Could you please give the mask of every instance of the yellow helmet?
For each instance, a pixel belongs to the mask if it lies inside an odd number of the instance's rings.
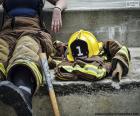
[[[75,61],[73,60],[77,57],[81,57],[85,56],[90,57],[94,55],[98,55],[103,44],[102,42],[98,42],[96,38],[93,34],[88,31],[81,30],[79,31],[78,31],[73,34],[72,35],[69,39],[68,43],[67,54],[67,59],[70,61]]]

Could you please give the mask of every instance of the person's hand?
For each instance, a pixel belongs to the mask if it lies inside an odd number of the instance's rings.
[[[112,73],[112,80],[116,82],[120,82],[120,81],[122,77],[122,72],[123,70],[121,65],[118,61],[116,67]]]
[[[61,29],[59,28],[62,27],[62,20],[61,13],[61,9],[60,9],[57,7],[55,7],[53,11],[52,20],[51,26],[51,30],[56,33],[57,32]]]

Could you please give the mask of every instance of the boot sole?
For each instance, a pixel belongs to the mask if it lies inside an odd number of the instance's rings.
[[[11,83],[7,81],[4,81],[0,83],[0,100],[4,103],[8,105],[13,107],[15,110],[18,116],[32,116],[32,111],[30,107],[29,109],[29,107],[26,100],[25,100],[24,96],[18,88],[17,90],[17,87]]]

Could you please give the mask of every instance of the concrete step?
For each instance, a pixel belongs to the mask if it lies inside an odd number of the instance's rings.
[[[110,10],[115,9],[139,9],[140,7],[140,0],[67,0],[67,5],[68,3],[67,8],[68,6],[67,10],[80,10],[78,9],[83,10],[101,10],[106,9]],[[52,5],[47,3],[45,7],[50,8],[54,7]]]
[[[61,81],[56,81],[54,78],[54,72],[52,69],[51,71],[53,82],[52,80],[53,83],[57,98],[60,111],[62,116],[90,116],[101,115],[106,116],[111,115],[118,115],[116,116],[124,115],[128,116],[133,114],[134,115],[139,116],[140,114],[140,82],[140,47],[138,48],[129,48],[130,52],[132,56],[131,58],[131,62],[129,74],[125,77],[123,77],[123,78],[119,84],[112,82],[111,77],[108,77],[100,81],[95,82],[83,81],[71,81],[67,82]],[[37,94],[34,96],[33,100],[33,104],[34,116],[53,116],[53,113],[50,101],[46,87],[44,86],[45,87],[41,87]],[[14,113],[13,109],[5,105],[0,102],[0,116],[2,115],[7,116],[15,116]],[[8,108],[8,113],[7,111]]]
[[[120,116],[125,114],[127,116],[132,115],[131,113],[135,113],[133,115],[140,116],[140,110],[139,112],[140,106],[140,55],[140,48],[129,48],[130,52],[132,56],[131,58],[131,62],[129,74],[125,77],[123,77],[123,78],[119,84],[112,82],[111,77],[107,77],[106,79],[99,81],[95,82],[81,81],[75,81],[65,82],[53,80],[53,83],[56,94],[57,97],[60,110],[62,116],[94,116],[99,113],[99,115],[102,114],[103,116],[114,115]],[[45,88],[41,88],[39,93],[34,97],[33,102],[34,110],[36,114],[37,115],[42,116],[46,115],[53,116],[53,114],[48,96],[46,97],[47,92]],[[53,70],[51,73],[53,77]],[[40,108],[40,110],[37,109]]]
[[[138,0],[130,0],[132,1],[126,0],[116,0],[118,1],[110,0],[68,0],[68,7],[63,14],[63,26],[60,32],[55,34],[51,34],[55,37],[53,38],[56,39],[61,40],[67,42],[71,34],[78,30],[83,29],[90,31],[96,36],[98,40],[103,40],[114,39],[119,41],[124,44],[128,45],[130,47],[139,47],[140,45],[139,39],[140,25],[140,11],[139,13],[140,5],[140,1]],[[46,23],[46,27],[50,30],[51,18],[52,12],[50,12],[51,10],[50,9],[54,6],[51,6],[46,3],[44,10],[44,19]]]

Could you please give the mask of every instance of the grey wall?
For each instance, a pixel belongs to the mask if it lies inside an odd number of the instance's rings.
[[[67,42],[67,41],[72,33],[81,29],[84,29],[92,32],[93,33],[94,33],[98,40],[103,40],[114,39],[119,41],[129,46],[130,47],[139,47],[140,45],[140,39],[139,35],[140,31],[140,11],[138,10],[111,10],[112,11],[108,10],[104,11],[77,11],[73,12],[67,11],[63,13],[63,27],[59,33],[55,34],[53,34],[55,40],[56,39],[61,40]],[[44,15],[45,21],[47,25],[47,28],[50,28],[51,20],[51,12],[45,12]]]

